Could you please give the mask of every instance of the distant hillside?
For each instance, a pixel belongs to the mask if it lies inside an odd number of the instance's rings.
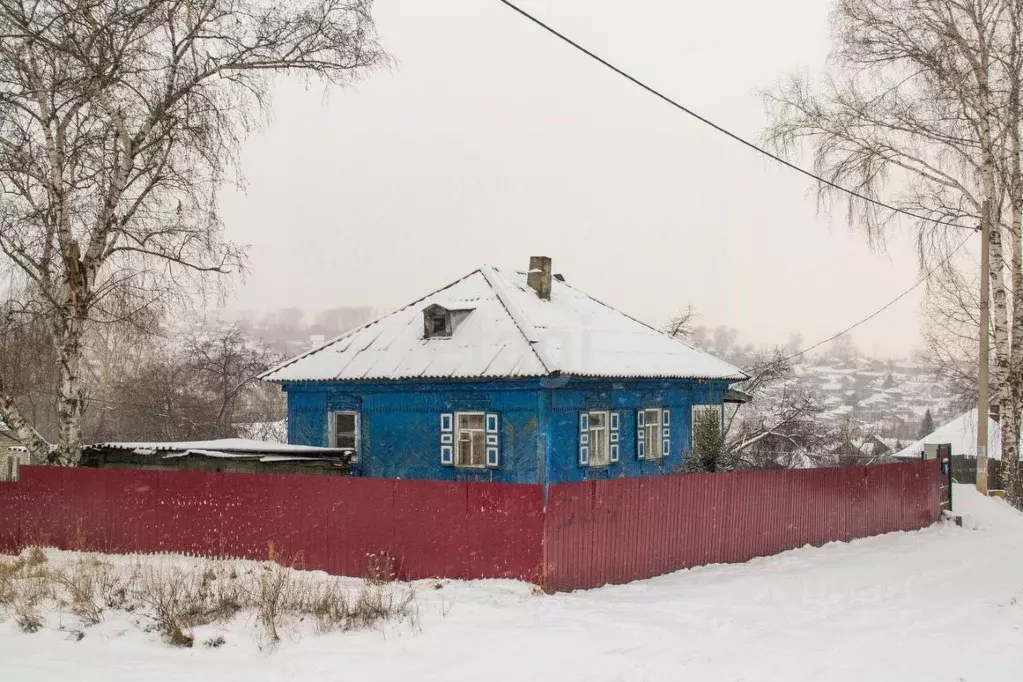
[[[378,316],[378,311],[368,306],[344,306],[311,313],[296,307],[284,308],[259,314],[253,311],[243,311],[223,315],[250,338],[257,339],[281,352],[285,356],[297,355],[355,328],[370,322]]]
[[[827,358],[812,358],[796,366],[796,382],[816,394],[825,410],[820,417],[834,427],[842,427],[851,423],[863,430],[879,436],[901,439],[915,440],[918,436],[921,422],[926,411],[931,410],[936,423],[941,424],[953,417],[950,402],[937,386],[925,368],[910,360],[880,360],[863,358],[843,361]]]
[[[799,356],[792,360],[793,374],[787,381],[774,384],[763,390],[758,402],[780,401],[784,392],[797,389],[812,394],[821,408],[814,418],[835,431],[835,438],[847,437],[857,442],[875,436],[896,445],[917,440],[925,411],[931,410],[935,423],[939,425],[956,416],[956,411],[923,365],[911,359],[881,359],[868,357],[859,351],[850,337],[846,334],[826,345],[819,354]],[[788,342],[777,350],[742,342],[738,331],[728,327],[709,327],[695,326],[687,337],[689,342],[738,366],[749,369],[760,366],[778,353],[783,357],[796,356],[805,346],[801,335],[793,334]]]

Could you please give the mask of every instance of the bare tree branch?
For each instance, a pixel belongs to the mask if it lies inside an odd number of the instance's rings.
[[[77,462],[82,446],[81,421],[86,402],[83,386],[83,339],[89,326],[147,314],[182,293],[218,283],[244,266],[244,250],[227,240],[217,210],[218,190],[237,163],[239,144],[267,110],[273,77],[288,72],[344,86],[388,62],[376,41],[369,0],[107,0],[0,0],[0,253],[23,274],[46,311],[47,331],[58,356],[58,456],[67,463]],[[3,403],[13,405],[12,395],[2,393]]]
[[[900,208],[937,218],[989,225],[990,271],[980,275],[990,279],[994,376],[1001,416],[1003,459],[1016,461],[1023,396],[1023,174],[1020,170],[1023,62],[1023,0],[838,0],[831,18],[835,44],[822,85],[797,76],[764,97],[773,120],[765,138],[788,155],[812,149],[814,169],[821,177]],[[962,277],[950,266],[939,273],[949,281],[930,288],[935,318],[928,331],[928,358],[957,392],[969,391],[977,357],[961,325],[975,324],[972,302],[962,297]],[[819,197],[847,199],[849,224],[863,228],[870,242],[881,246],[895,215],[851,196],[837,197],[831,187],[821,185]],[[922,264],[947,252],[948,228],[922,220],[917,223]],[[1023,486],[1014,467],[1009,467],[1009,498],[1016,506],[1023,506]],[[977,267],[957,262],[969,273]]]

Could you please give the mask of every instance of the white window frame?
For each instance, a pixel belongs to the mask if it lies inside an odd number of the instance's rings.
[[[456,468],[467,469],[487,469],[487,413],[480,411],[454,412],[454,443],[453,464]],[[482,435],[482,441],[481,464],[464,464],[460,463],[460,450],[459,445],[461,441],[461,435],[462,431],[466,431],[470,432],[477,431],[477,429],[463,429],[460,424],[462,416],[477,416],[481,417],[481,426],[478,430]]]
[[[587,414],[588,427],[587,432],[587,438],[589,449],[588,466],[595,468],[605,467],[611,465],[610,442],[610,426],[611,412],[607,410],[589,410]],[[603,461],[597,461],[594,455],[598,452],[597,443],[599,437],[603,453]],[[594,427],[594,415],[601,415],[603,419],[603,427]],[[599,435],[602,430],[603,436]]]
[[[695,425],[697,421],[697,416],[699,412],[706,411],[712,411],[718,416],[719,426],[719,433],[723,433],[724,427],[722,405],[714,404],[704,404],[700,405],[693,405],[692,408],[690,428],[690,447],[692,447],[695,439]]]
[[[336,419],[338,415],[350,415],[354,417],[355,423],[355,443],[354,454],[351,461],[355,462],[359,461],[361,454],[361,415],[358,411],[352,410],[335,410],[330,413],[329,432],[329,439],[330,447],[337,448],[337,444]]]
[[[651,460],[661,460],[665,455],[663,448],[662,417],[664,408],[660,407],[649,407],[643,408],[644,416],[644,432],[645,452],[644,459]],[[652,412],[656,420],[652,425],[650,420]]]

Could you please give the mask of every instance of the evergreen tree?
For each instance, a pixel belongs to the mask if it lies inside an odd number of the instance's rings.
[[[935,425],[933,415],[930,409],[928,408],[925,413],[920,427],[919,438],[923,438],[931,434],[935,429]]]
[[[724,437],[722,430],[720,414],[715,410],[697,410],[694,415],[692,448],[687,461],[687,470],[693,473],[711,473],[727,470],[727,456]]]

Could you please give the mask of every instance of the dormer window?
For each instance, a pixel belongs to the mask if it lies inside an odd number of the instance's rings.
[[[439,338],[450,338],[459,325],[467,318],[472,311],[472,307],[466,305],[460,302],[448,305],[442,305],[438,303],[433,303],[423,310],[424,320],[424,339]]]
[[[447,338],[451,336],[452,332],[452,318],[451,311],[439,305],[430,305],[424,312],[424,338]]]

